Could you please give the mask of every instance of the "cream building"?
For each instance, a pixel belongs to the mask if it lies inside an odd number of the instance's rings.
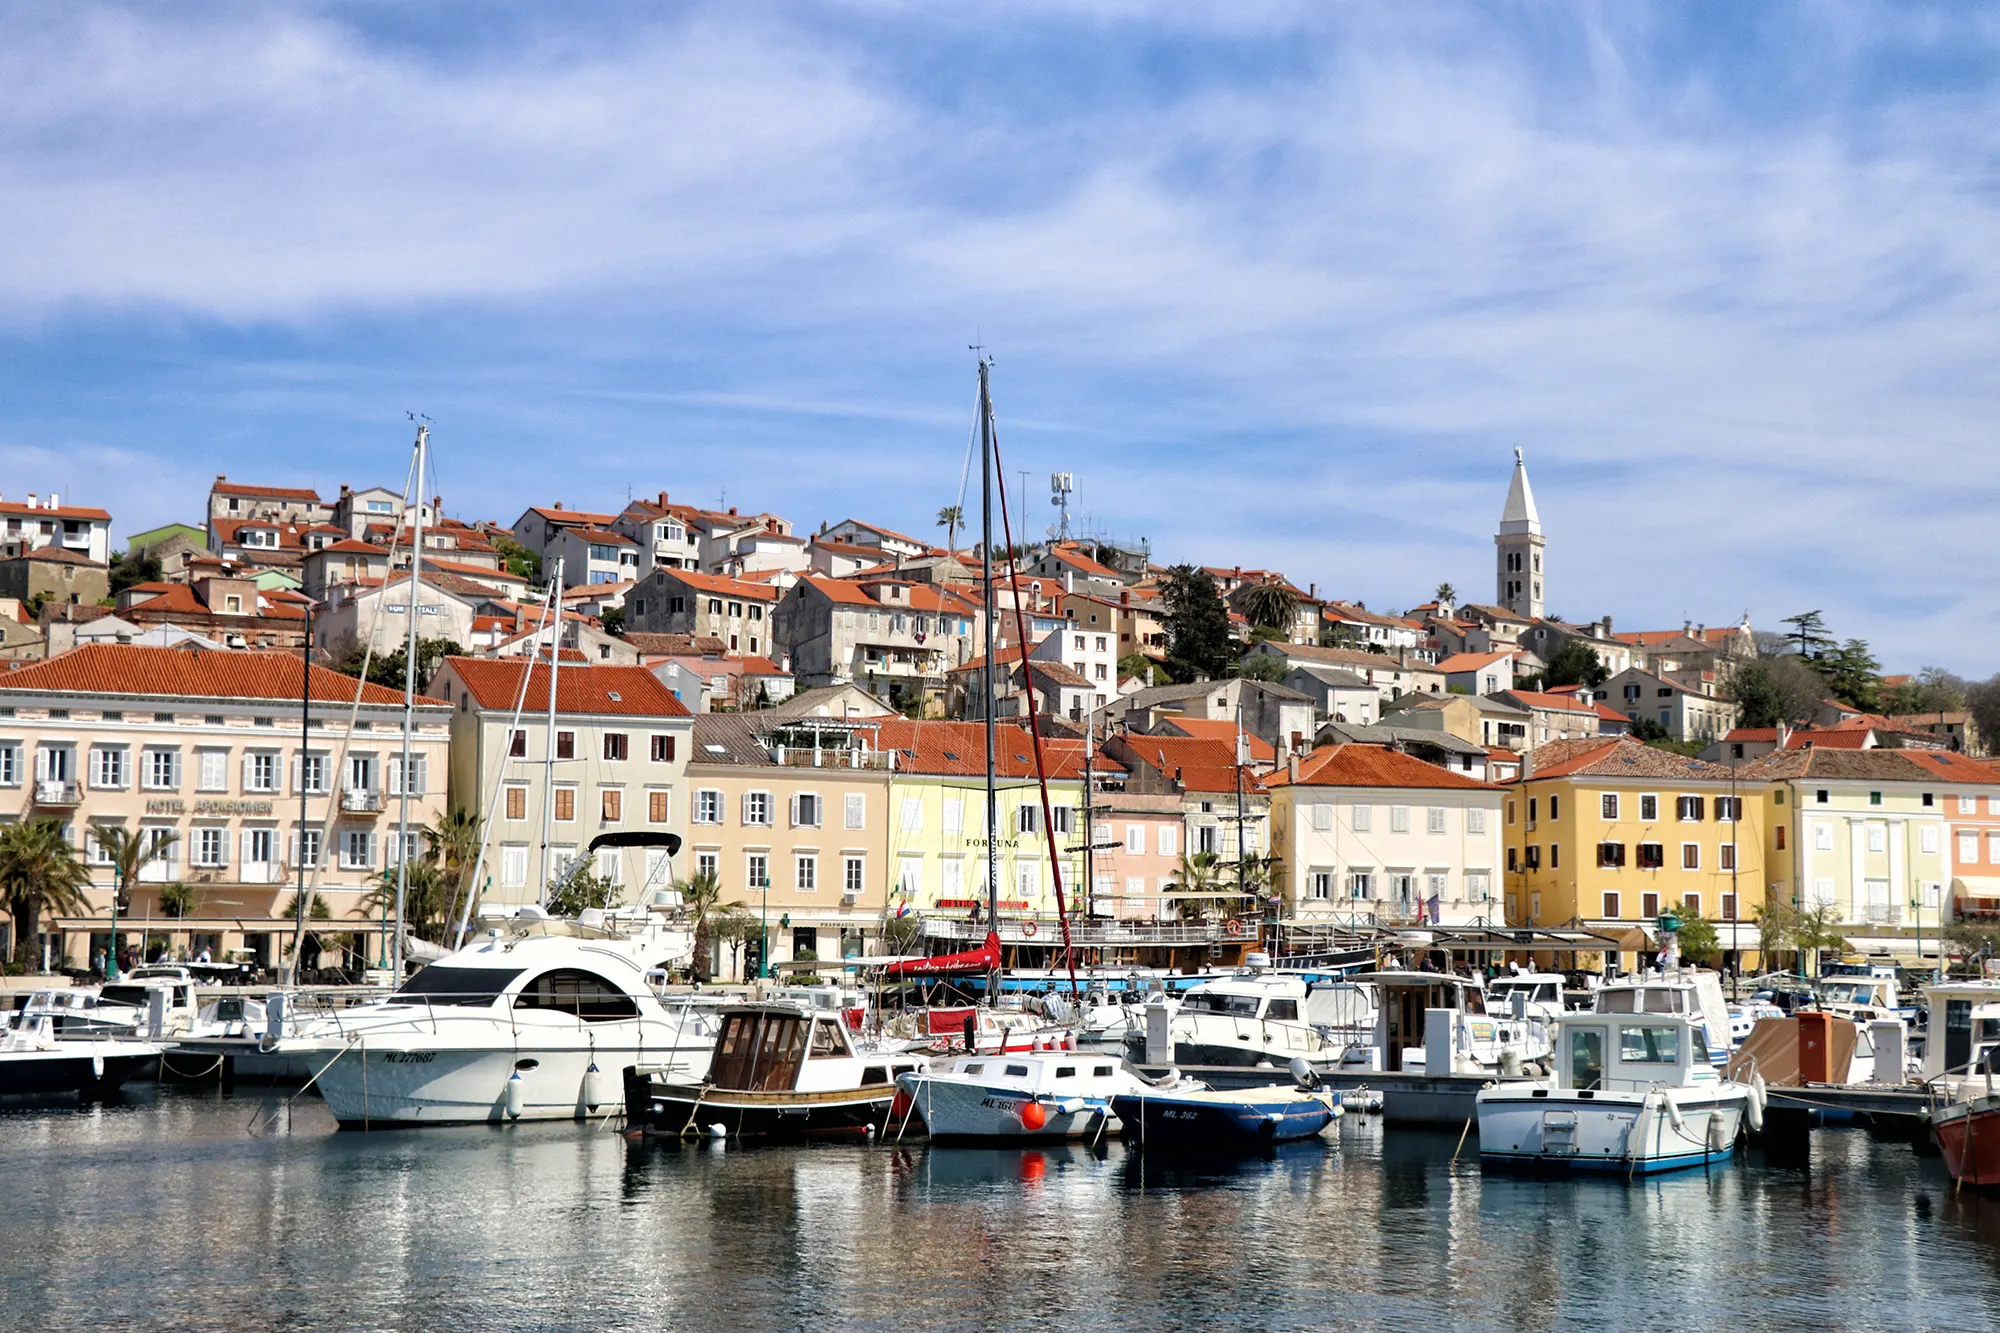
[[[361,905],[373,878],[396,863],[403,718],[403,693],[313,667],[308,690],[300,659],[288,653],[93,644],[0,678],[0,802],[12,797],[12,819],[58,818],[91,871],[88,913],[44,920],[49,958],[80,966],[112,943],[109,920],[116,883],[96,831],[121,826],[160,846],[120,913],[119,942],[140,950],[149,936],[164,937],[170,950],[247,950],[267,969],[282,965],[292,899],[302,867],[308,887],[324,899],[340,932],[361,937],[351,964],[382,956],[381,926]],[[419,698],[413,737],[411,843],[423,854],[416,826],[433,824],[443,812],[448,738],[446,710],[434,700]],[[180,918],[169,917],[160,890],[177,881],[194,890],[193,906]],[[39,956],[39,941],[19,942]]]
[[[1270,795],[1273,850],[1279,860],[1286,914],[1298,921],[1385,924],[1424,921],[1452,924],[1499,919],[1499,871],[1503,861],[1500,789],[1381,746],[1350,744],[1320,748],[1262,780]]]
[[[555,722],[549,726],[550,676],[548,667],[518,659],[447,657],[432,682],[431,692],[451,707],[451,794],[453,806],[476,812],[489,822],[483,902],[492,905],[535,903],[597,835],[612,832],[688,833],[685,781],[693,717],[644,666],[563,664],[555,674]],[[684,872],[659,847],[600,848],[593,870],[621,886],[623,903],[650,901]]]

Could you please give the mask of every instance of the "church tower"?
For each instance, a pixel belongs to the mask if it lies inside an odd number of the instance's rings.
[[[1545,542],[1521,450],[1516,448],[1514,469],[1497,536],[1497,603],[1517,615],[1536,620],[1545,615],[1543,558]]]

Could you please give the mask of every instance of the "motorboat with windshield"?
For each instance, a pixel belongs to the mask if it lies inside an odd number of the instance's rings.
[[[1309,979],[1300,974],[1270,970],[1266,956],[1253,954],[1243,971],[1190,988],[1168,1020],[1173,1063],[1190,1066],[1282,1067],[1301,1057],[1314,1064],[1329,1064],[1339,1058],[1340,1046],[1308,1018]],[[1144,1030],[1127,1036],[1127,1049],[1135,1060],[1144,1058],[1146,1039]]]
[[[1592,1012],[1599,1014],[1664,1014],[1685,1016],[1699,1026],[1711,1062],[1725,1065],[1734,1040],[1738,1040],[1716,972],[1698,968],[1678,968],[1671,970],[1636,973],[1606,981],[1593,995]]]
[[[1489,1166],[1644,1175],[1701,1166],[1730,1157],[1746,1116],[1760,1124],[1762,1106],[1753,1087],[1724,1080],[1713,1065],[1699,1014],[1622,1010],[1564,1015],[1556,1022],[1557,1060],[1553,1079],[1490,1085],[1477,1093],[1476,1110],[1482,1164]]]
[[[907,1072],[897,1080],[903,1095],[893,1119],[900,1127],[914,1113],[937,1142],[980,1141],[1040,1142],[1091,1137],[1117,1130],[1111,1107],[1113,1097],[1184,1085],[1176,1074],[1154,1083],[1112,1055],[1077,1048],[1007,1055],[969,1055],[935,1062],[926,1070]]]
[[[927,1068],[927,1057],[909,1051],[859,1051],[840,1012],[788,1003],[749,1003],[722,1011],[704,1072],[690,1076],[683,1066],[641,1062],[624,1069],[624,1092],[628,1121],[656,1134],[786,1141],[878,1134],[888,1124],[901,1076]]]
[[[151,964],[133,970],[120,979],[92,987],[47,988],[28,993],[14,1014],[14,1025],[24,1027],[45,1016],[57,1039],[155,1039],[185,1033],[193,1020],[197,1005],[194,977],[184,968]]]
[[[262,1047],[265,1053],[298,1058],[312,1067],[314,1083],[342,1126],[362,1126],[576,1118],[617,1110],[620,1071],[638,1062],[699,1079],[713,1044],[715,1010],[704,1006],[669,1006],[647,982],[647,974],[684,955],[686,934],[654,921],[616,921],[601,913],[573,920],[546,917],[536,908],[521,908],[511,918],[484,918],[485,937],[413,973],[399,990],[379,1001],[311,1017]]]
[[[159,1046],[135,1040],[93,1036],[59,1039],[51,1015],[44,1013],[19,1021],[15,1027],[0,1034],[0,1096],[43,1096],[73,1093],[99,1097],[114,1092],[129,1080],[147,1074],[155,1067],[160,1055]]]

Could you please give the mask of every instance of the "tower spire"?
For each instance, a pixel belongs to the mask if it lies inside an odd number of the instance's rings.
[[[1525,465],[1523,451],[1517,446],[1514,451],[1515,463],[1496,538],[1497,556],[1496,586],[1498,603],[1517,615],[1536,620],[1544,615],[1543,566],[1545,539]]]

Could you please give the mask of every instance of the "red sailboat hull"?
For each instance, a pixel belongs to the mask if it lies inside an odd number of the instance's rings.
[[[1988,1096],[1971,1102],[1947,1104],[1933,1114],[1933,1132],[1949,1172],[1959,1184],[1980,1187],[2000,1187],[2000,1097]]]
[[[892,963],[882,968],[884,977],[918,977],[948,975],[983,974],[1001,966],[1001,948],[998,933],[990,930],[982,947],[975,950]]]

